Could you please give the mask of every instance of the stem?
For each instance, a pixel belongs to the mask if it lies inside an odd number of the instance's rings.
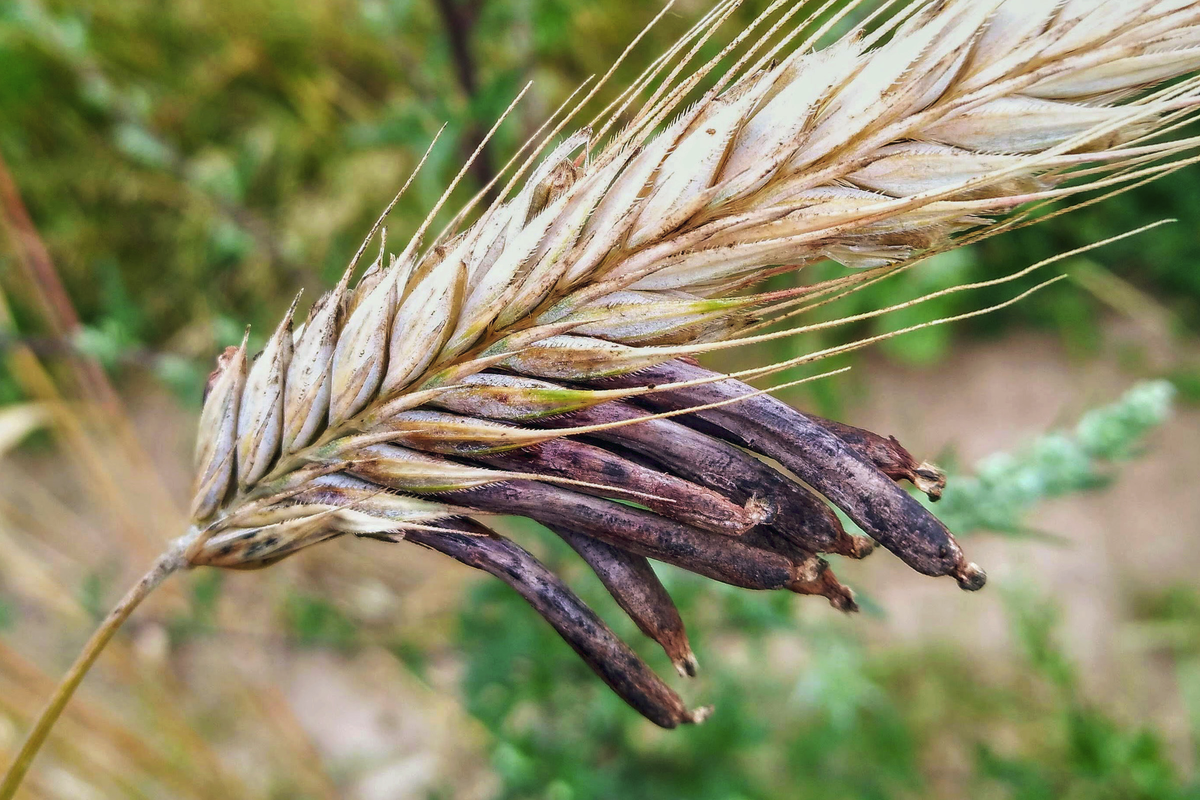
[[[80,328],[80,320],[62,283],[49,252],[26,208],[18,188],[4,159],[0,154],[0,225],[11,230],[18,261],[35,287],[37,296],[54,331],[62,340],[68,340]],[[116,407],[116,393],[103,370],[95,360],[77,351],[75,355],[82,380],[90,396],[98,397],[105,409],[110,411]]]
[[[15,794],[38,752],[70,699],[97,658],[120,627],[140,603],[169,575],[184,565],[183,548],[176,543],[155,562],[154,566],[134,585],[113,609],[88,641],[70,669],[57,686],[55,692],[34,724],[15,759],[0,784],[0,800],[11,800]]]

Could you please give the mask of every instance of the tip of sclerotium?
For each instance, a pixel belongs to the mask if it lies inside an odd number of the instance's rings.
[[[986,583],[987,579],[986,572],[976,564],[972,562],[963,567],[954,575],[961,589],[968,591],[976,591],[982,588]]]
[[[680,677],[695,677],[698,672],[698,661],[693,653],[689,648],[687,654],[673,663]]]

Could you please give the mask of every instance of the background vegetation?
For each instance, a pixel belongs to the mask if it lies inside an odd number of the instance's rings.
[[[0,467],[0,748],[9,748],[70,652],[156,545],[175,534],[199,385],[219,347],[237,340],[246,321],[267,332],[301,286],[314,294],[330,283],[441,124],[449,123],[441,145],[390,223],[395,236],[411,230],[494,119],[529,79],[535,88],[486,151],[461,193],[468,197],[585,77],[602,73],[652,13],[637,0],[13,0],[0,4],[0,193],[6,224],[0,252]],[[694,636],[705,674],[689,694],[719,708],[710,724],[666,734],[635,718],[504,586],[476,582],[420,553],[331,546],[258,576],[189,575],[122,638],[31,784],[30,797],[404,797],[607,798],[1200,797],[1200,590],[1113,577],[1122,622],[1137,626],[1148,675],[1167,676],[1177,725],[1138,712],[1135,695],[1109,697],[1066,643],[1053,581],[1018,563],[988,587],[999,614],[986,630],[1006,644],[981,655],[965,637],[887,634],[907,610],[872,593],[896,572],[861,573],[867,620],[842,619],[798,598],[722,590],[665,570]],[[1154,377],[1114,405],[973,465],[943,453],[958,474],[939,511],[956,530],[1005,536],[993,549],[1068,546],[1053,530],[1035,530],[1029,516],[1043,499],[1101,488],[1165,418],[1172,391],[1182,400],[1181,424],[1194,431],[1200,315],[1200,195],[1191,169],[1083,211],[943,257],[838,307],[840,314],[991,276],[1167,216],[1184,221],[1057,266],[1073,276],[1007,312],[890,341],[846,377],[805,386],[787,399],[853,421],[877,369],[921,376],[952,368],[984,340],[1020,384],[1023,346],[1056,348],[1073,364],[1104,364],[1127,384]],[[516,524],[509,529],[566,573],[607,620],[621,615],[551,538]],[[610,86],[619,88],[708,6],[684,0],[632,56]],[[1000,300],[1003,289],[950,296],[877,322],[891,328]],[[31,265],[29,233],[13,222],[22,203],[66,293],[58,299]],[[379,734],[377,681],[404,694],[389,738]],[[1171,534],[1194,542],[1200,518],[1183,517]],[[661,669],[670,667],[629,629],[620,630]],[[747,2],[730,27],[750,19],[765,3]],[[350,685],[351,699],[321,693],[329,685]],[[1093,390],[1081,398],[1094,406],[1117,399]],[[941,604],[968,602],[939,583]],[[824,342],[811,337],[778,347],[813,349]],[[430,761],[395,759],[400,752],[433,753]],[[1200,457],[1174,465],[1194,475]]]

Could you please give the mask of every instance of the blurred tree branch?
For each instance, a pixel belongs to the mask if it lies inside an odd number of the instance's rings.
[[[479,88],[478,70],[471,44],[473,34],[486,0],[433,0],[445,27],[453,61],[457,80],[469,103],[473,104]],[[464,161],[482,145],[478,156],[472,164],[471,171],[481,187],[489,184],[495,175],[490,147],[483,143],[483,132],[473,113],[463,134],[462,147]]]

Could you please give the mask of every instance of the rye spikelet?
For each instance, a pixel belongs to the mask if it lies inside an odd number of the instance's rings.
[[[896,482],[908,481],[936,499],[944,479],[891,438],[803,414],[738,381],[820,358],[826,351],[728,376],[706,372],[688,359],[698,353],[795,334],[801,327],[764,328],[911,266],[929,255],[1022,224],[1035,204],[1133,183],[1181,166],[1195,141],[1169,138],[1200,100],[1200,3],[1182,0],[927,0],[885,19],[886,4],[863,25],[823,50],[813,44],[859,2],[830,17],[829,2],[808,19],[793,19],[802,6],[778,1],[711,63],[695,64],[693,56],[737,5],[722,1],[611,107],[518,171],[490,207],[464,209],[444,232],[430,237],[428,220],[396,255],[385,247],[351,289],[362,247],[335,288],[317,300],[295,329],[290,311],[256,357],[242,344],[225,352],[209,382],[197,441],[193,523],[172,565],[260,568],[325,539],[345,534],[416,543],[498,576],[516,588],[632,707],[666,728],[701,720],[553,576],[523,550],[470,518],[486,514],[520,514],[546,524],[575,548],[644,632],[661,644],[683,675],[697,668],[678,613],[648,563],[656,559],[735,586],[822,595],[838,609],[855,610],[852,593],[836,580],[821,553],[863,557],[873,545],[844,531],[829,502],[915,570],[978,590],[985,574],[966,560],[950,532]],[[780,292],[752,293],[755,282],[825,260],[848,267],[842,278]],[[576,118],[589,93],[534,150],[540,149]],[[775,458],[792,476],[756,456]]]

